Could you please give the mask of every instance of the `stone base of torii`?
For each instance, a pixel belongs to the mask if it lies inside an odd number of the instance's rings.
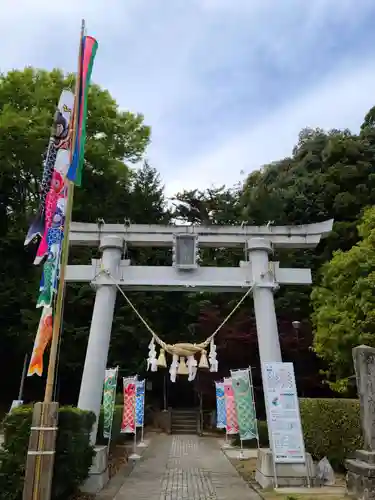
[[[333,219],[319,223],[297,226],[201,226],[93,224],[72,223],[70,233],[70,245],[99,246],[102,252],[102,261],[93,260],[91,265],[71,265],[67,267],[66,282],[91,282],[96,290],[96,295],[79,398],[78,408],[95,412],[97,420],[91,435],[92,444],[96,442],[97,426],[102,397],[102,391],[109,348],[117,290],[117,286],[123,287],[126,291],[155,290],[171,291],[180,290],[190,291],[243,292],[252,286],[259,350],[261,363],[282,361],[273,294],[281,285],[307,285],[312,283],[310,269],[283,268],[276,262],[269,262],[274,249],[314,249],[321,239],[328,236],[332,228]],[[129,260],[122,260],[124,247],[173,247],[176,235],[189,234],[196,236],[198,247],[222,248],[243,247],[247,258],[237,267],[196,267],[182,271],[173,266],[132,266]],[[100,268],[108,271],[110,276],[100,273]]]

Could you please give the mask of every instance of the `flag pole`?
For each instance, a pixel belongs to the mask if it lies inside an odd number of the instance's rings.
[[[57,296],[56,301],[56,310],[54,316],[52,339],[51,344],[47,377],[44,399],[44,403],[48,403],[52,402],[54,384],[57,358],[58,347],[61,329],[63,312],[63,306],[65,291],[65,280],[66,268],[68,263],[69,249],[69,236],[73,205],[74,193],[74,182],[66,179],[68,186],[67,203],[65,217],[64,234],[61,257],[60,272]],[[80,72],[82,48],[82,41],[85,30],[85,21],[82,20],[80,36],[80,40],[76,80],[75,91],[75,100],[71,132],[70,164],[74,154],[76,134],[77,130],[78,104],[78,98],[80,82]]]
[[[119,364],[116,368],[115,396],[114,399],[112,407],[112,417],[110,426],[108,442],[107,447],[107,455],[109,456],[111,440],[112,436],[112,432],[114,415],[116,406],[116,399],[118,375],[119,369]]]
[[[23,399],[23,393],[24,385],[26,374],[27,368],[28,356],[29,355],[25,354],[23,368],[20,384],[18,396],[18,401],[24,400]]]
[[[141,448],[143,448],[147,446],[145,442],[144,441],[144,435],[145,415],[145,404],[146,384],[146,378],[143,382],[143,400],[142,411],[143,419],[142,417],[141,436],[141,440],[139,444],[137,445]]]
[[[66,179],[68,190],[61,258],[59,282],[58,287],[49,360],[47,378],[43,403],[34,404],[31,430],[26,465],[23,495],[23,500],[51,500],[55,447],[58,425],[58,403],[52,402],[59,341],[61,328],[65,287],[65,275],[69,250],[69,233],[73,202],[74,184]],[[75,89],[75,99],[70,134],[71,138],[70,157],[70,164],[74,154],[78,108],[78,99],[80,84],[81,66],[82,44],[85,28],[85,23],[82,19],[80,38],[77,75]]]

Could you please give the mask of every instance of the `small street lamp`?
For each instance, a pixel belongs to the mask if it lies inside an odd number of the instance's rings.
[[[296,330],[298,333],[299,328],[300,330],[301,322],[299,321],[292,321],[292,325],[295,331]]]

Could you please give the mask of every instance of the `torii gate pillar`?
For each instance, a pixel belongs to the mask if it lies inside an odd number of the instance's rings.
[[[78,403],[78,408],[94,412],[97,418],[92,430],[90,437],[91,444],[95,445],[102,398],[102,394],[113,320],[117,289],[116,284],[97,284],[95,301],[82,379]],[[102,258],[103,267],[111,272],[112,276],[118,276],[123,246],[123,239],[118,236],[104,236],[101,242],[100,247],[103,253]]]
[[[271,243],[264,238],[251,238],[247,242],[248,259],[250,263],[253,280],[253,295],[257,332],[258,344],[261,363],[270,362],[282,362],[273,292],[279,287],[274,280],[273,273],[270,271],[268,255],[272,253]]]

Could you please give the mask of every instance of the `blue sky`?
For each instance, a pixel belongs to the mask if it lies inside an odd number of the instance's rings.
[[[230,186],[243,179],[246,174],[265,163],[284,157],[290,153],[301,128],[306,126],[357,130],[365,113],[375,102],[375,0],[241,0],[73,0],[54,2],[48,0],[0,0],[0,29],[2,40],[0,51],[0,69],[19,68],[29,65],[46,68],[60,67],[67,71],[75,71],[80,19],[85,17],[89,33],[97,37],[99,46],[93,77],[94,81],[109,90],[122,108],[143,113],[147,124],[152,126],[152,143],[147,152],[150,162],[160,171],[169,195],[183,188],[203,188],[225,183]]]

